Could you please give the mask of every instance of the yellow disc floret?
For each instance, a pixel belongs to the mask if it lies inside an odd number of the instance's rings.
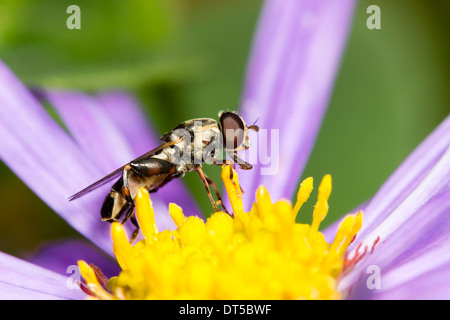
[[[295,223],[297,214],[312,192],[313,178],[306,178],[300,186],[294,207],[287,199],[273,202],[267,189],[262,186],[256,191],[256,200],[249,212],[244,212],[242,200],[243,195],[236,172],[229,166],[223,166],[222,176],[233,210],[233,217],[223,212],[216,212],[205,221],[195,216],[186,217],[179,206],[170,203],[169,212],[178,229],[159,231],[155,222],[153,209],[147,190],[141,188],[136,198],[136,214],[144,239],[131,246],[122,224],[118,223],[111,225],[115,256],[123,271],[117,276],[110,279],[105,290],[96,279],[94,269],[83,261],[78,262],[90,294],[96,298],[129,299],[340,299],[342,294],[337,290],[337,282],[344,265],[344,255],[347,248],[358,232],[362,223],[362,213],[345,216],[333,242],[329,244],[318,230],[328,211],[328,200],[331,190],[331,176],[326,175],[319,186],[317,203],[314,207],[312,225]]]

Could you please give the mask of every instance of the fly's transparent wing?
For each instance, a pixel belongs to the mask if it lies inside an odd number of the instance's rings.
[[[71,196],[67,199],[70,201],[77,199],[81,197],[102,186],[112,180],[119,177],[122,173],[123,169],[125,165],[112,172],[106,176],[90,185],[82,190]],[[137,158],[132,161],[142,160],[151,156],[165,148],[175,144],[181,141],[181,139],[174,141],[170,141],[161,145],[154,149],[153,149]]]

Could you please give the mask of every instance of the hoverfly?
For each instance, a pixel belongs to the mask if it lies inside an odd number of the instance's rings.
[[[101,210],[101,220],[110,222],[117,221],[124,223],[129,219],[139,228],[136,220],[133,214],[135,205],[134,200],[140,187],[145,187],[151,192],[155,192],[173,179],[182,176],[191,171],[197,171],[202,181],[214,209],[218,211],[217,203],[227,212],[214,182],[206,176],[202,169],[202,164],[206,162],[219,165],[226,164],[238,164],[241,169],[248,170],[252,169],[252,165],[244,161],[237,156],[237,151],[249,149],[250,144],[248,133],[248,128],[258,132],[259,128],[255,124],[247,127],[243,119],[236,112],[219,112],[219,121],[208,118],[201,118],[189,120],[180,124],[160,138],[164,143],[121,167],[70,197],[69,201],[79,198],[114,179],[120,177],[114,184],[104,201]],[[216,158],[224,150],[233,160],[220,160]],[[210,191],[210,185],[215,191],[218,202],[213,199]]]

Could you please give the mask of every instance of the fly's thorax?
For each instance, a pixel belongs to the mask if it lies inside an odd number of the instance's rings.
[[[222,135],[218,123],[213,119],[203,118],[190,120],[182,123],[175,128],[168,134],[163,137],[169,141],[174,141],[181,140],[173,146],[164,149],[161,153],[163,157],[167,157],[168,161],[178,166],[177,172],[185,172],[193,170],[196,165],[200,165],[212,158],[219,155],[222,148]]]

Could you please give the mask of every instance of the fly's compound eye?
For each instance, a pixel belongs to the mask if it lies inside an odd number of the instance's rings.
[[[222,131],[224,141],[225,149],[235,149],[239,147],[243,143],[245,135],[245,125],[243,121],[237,114],[230,112],[225,112],[220,115],[220,120]]]

